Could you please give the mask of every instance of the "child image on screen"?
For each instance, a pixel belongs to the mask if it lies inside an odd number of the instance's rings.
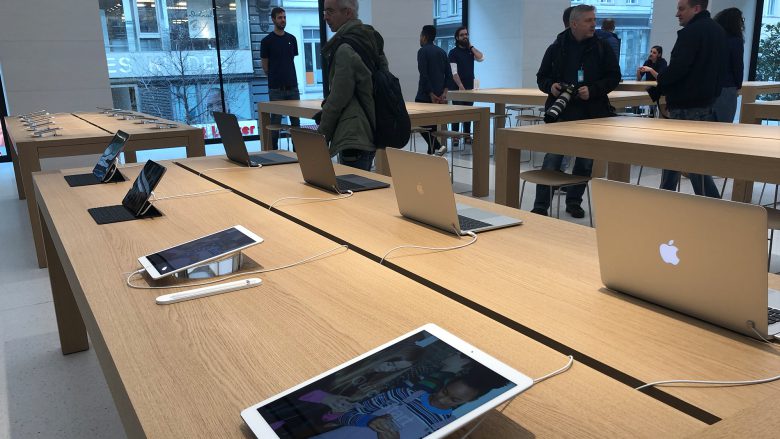
[[[384,439],[418,438],[423,437],[437,430],[451,421],[453,417],[453,410],[465,403],[475,400],[492,390],[506,385],[507,381],[481,365],[474,363],[466,374],[453,377],[433,393],[415,386],[396,387],[354,404],[353,408],[335,419],[332,423],[340,427],[317,436],[317,438]]]

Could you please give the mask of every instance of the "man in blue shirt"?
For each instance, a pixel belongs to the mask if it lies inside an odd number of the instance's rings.
[[[447,56],[443,49],[434,44],[436,36],[436,28],[431,25],[424,25],[420,37],[420,48],[417,54],[417,59],[419,75],[419,81],[417,94],[415,98],[415,102],[446,104],[447,100],[448,85],[453,80]],[[429,134],[423,136],[428,144],[428,155],[435,152],[439,155],[443,155],[447,150],[446,145],[442,146],[436,138]],[[427,126],[432,132],[437,130],[437,125]]]
[[[474,73],[474,63],[484,61],[484,54],[471,44],[467,27],[461,26],[455,32],[456,46],[450,51],[448,56],[452,72],[453,81],[458,90],[470,90],[474,89],[475,74]],[[463,125],[465,134],[471,132],[471,122],[464,122]],[[454,101],[453,104],[458,105],[473,105],[473,102],[466,102]],[[452,123],[452,131],[459,131],[459,123]],[[467,138],[467,143],[471,141]]]
[[[300,96],[297,83],[297,77],[293,58],[298,55],[298,47],[296,38],[284,30],[286,26],[286,11],[278,6],[271,10],[271,15],[274,26],[274,30],[261,40],[261,58],[263,70],[268,77],[269,91],[269,97],[270,101],[285,100],[300,100]],[[274,131],[272,135],[273,149],[278,149],[278,132]],[[271,124],[279,124],[281,120],[281,115],[271,114]],[[299,118],[290,118],[292,126],[300,126]]]

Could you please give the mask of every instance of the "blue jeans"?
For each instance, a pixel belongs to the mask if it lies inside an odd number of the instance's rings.
[[[338,160],[340,164],[359,169],[370,171],[377,151],[369,151],[353,149],[345,149],[340,152]]]
[[[669,109],[670,119],[701,121],[715,121],[715,116],[712,107],[696,107],[698,108],[674,109]],[[712,176],[700,174],[689,173],[689,177],[693,187],[695,194],[715,198],[720,198],[720,194],[713,180]],[[678,171],[663,169],[660,188],[665,190],[676,191],[680,176],[680,172]]]
[[[718,97],[713,105],[713,110],[716,122],[733,123],[736,113],[737,107],[738,93],[736,87],[725,87],[721,89],[721,95]]]
[[[536,185],[536,196],[534,204],[534,209],[541,209],[548,210],[550,206],[551,190],[551,186],[541,185]],[[574,205],[580,206],[582,202],[582,196],[586,188],[586,184],[567,187],[566,195],[566,206]],[[572,173],[574,175],[590,177],[592,172],[593,160],[576,156]],[[542,166],[542,170],[549,170],[560,171],[563,155],[547,153],[544,158]]]
[[[270,101],[293,100],[300,100],[300,95],[297,86],[286,89],[269,89],[269,97]],[[272,148],[277,151],[278,148],[279,131],[272,131]],[[271,114],[271,124],[280,124],[283,116],[276,114]],[[298,127],[300,126],[300,118],[290,117],[290,121],[291,125]]]

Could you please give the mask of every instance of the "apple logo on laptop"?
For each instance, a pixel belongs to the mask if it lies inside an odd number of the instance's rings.
[[[667,243],[662,243],[660,246],[660,254],[663,261],[668,264],[675,265],[675,266],[679,264],[680,260],[677,254],[679,248],[674,245],[674,240],[672,240]]]
[[[425,194],[424,189],[422,183],[418,183],[416,187],[416,189],[419,195],[421,195],[421,196]]]

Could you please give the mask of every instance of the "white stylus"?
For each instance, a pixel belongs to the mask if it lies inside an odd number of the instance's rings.
[[[180,292],[163,295],[156,298],[156,303],[162,305],[169,304],[204,297],[210,296],[256,286],[262,283],[261,278],[249,278],[243,280],[235,281],[222,284],[208,286]]]

